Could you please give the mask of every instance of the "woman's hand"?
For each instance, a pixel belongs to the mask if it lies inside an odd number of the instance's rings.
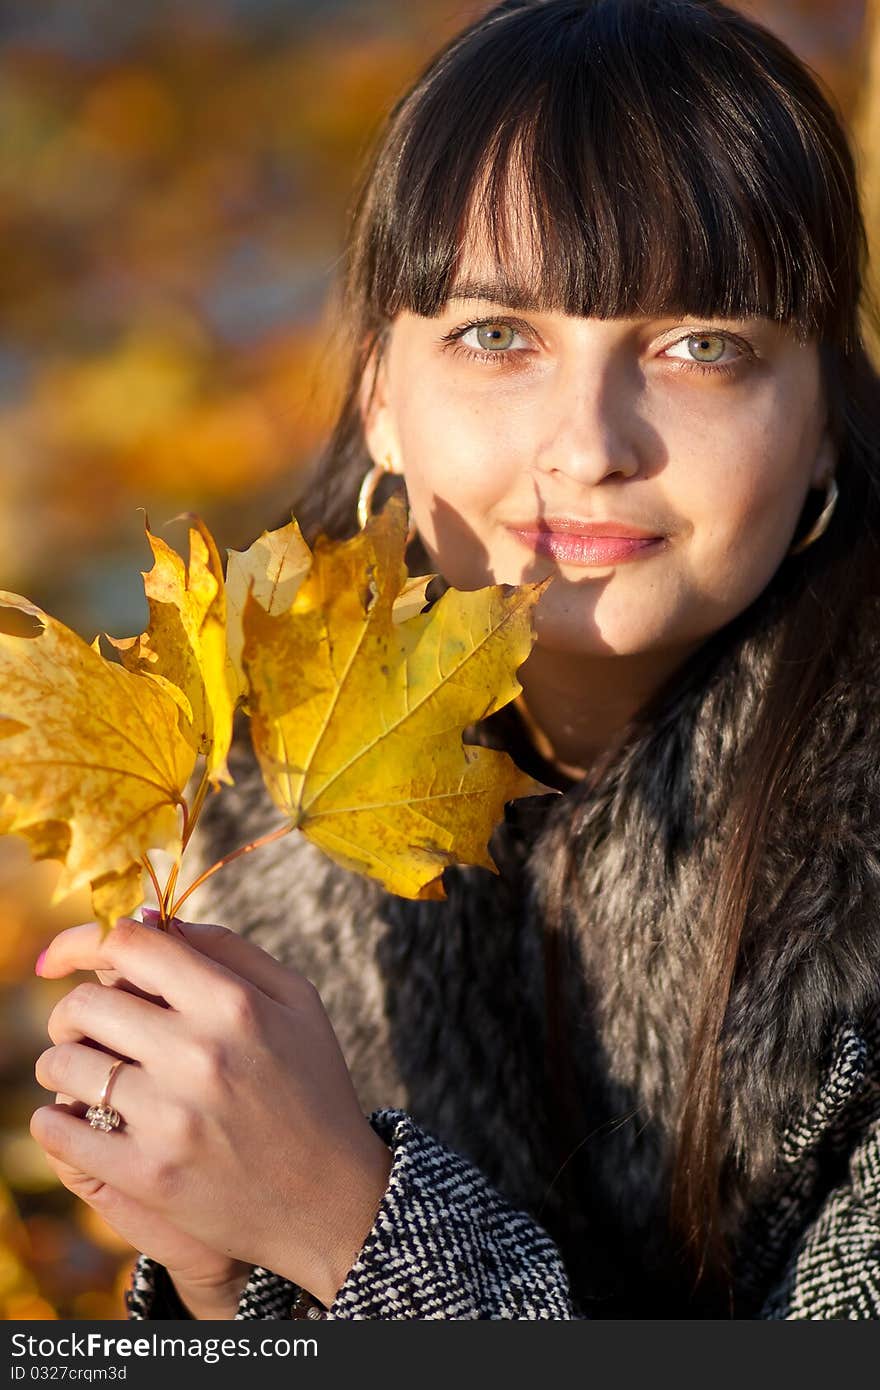
[[[105,1186],[92,1193],[92,1203],[106,1215],[100,1197],[135,1229],[145,1213],[161,1219],[166,1240],[176,1231],[193,1239],[194,1267],[211,1256],[269,1267],[330,1304],[367,1236],[386,1186],[392,1156],[363,1115],[332,1026],[313,984],[258,947],[214,924],[180,924],[181,937],[129,919],[121,919],[102,943],[94,922],[62,932],[47,948],[41,974],[55,978],[76,970],[107,971],[121,988],[88,982],[77,986],[53,1009],[48,1030],[55,1045],[40,1056],[35,1069],[40,1084],[86,1105],[97,1102],[113,1056],[132,1059],[116,1071],[107,1101],[122,1115],[123,1127],[107,1133],[92,1128],[65,1104],[42,1107],[31,1118],[31,1133],[52,1158]],[[182,1264],[154,1255],[173,1271]]]
[[[64,1186],[96,1211],[130,1245],[166,1267],[184,1303],[196,1317],[233,1317],[251,1269],[250,1265],[211,1249],[129,1196],[46,1151],[45,1159]],[[103,984],[123,989],[168,1007],[160,998],[145,994],[112,970],[97,970],[95,975]],[[88,1106],[59,1091],[55,1101],[75,1116],[84,1117]],[[107,1068],[115,1055],[94,1045],[108,1059]]]

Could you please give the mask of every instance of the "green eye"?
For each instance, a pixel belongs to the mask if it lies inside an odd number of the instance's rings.
[[[687,339],[687,348],[696,361],[713,363],[718,361],[723,355],[727,341],[718,334],[694,334]]]
[[[475,330],[480,347],[485,350],[508,350],[516,336],[516,330],[510,325],[489,323],[478,326]]]

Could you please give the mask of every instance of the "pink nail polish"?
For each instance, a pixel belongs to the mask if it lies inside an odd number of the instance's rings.
[[[47,953],[48,948],[46,948],[39,954],[34,968],[37,975],[41,975],[41,968]]]

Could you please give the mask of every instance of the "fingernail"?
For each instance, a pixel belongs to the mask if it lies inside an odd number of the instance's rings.
[[[46,948],[39,954],[34,968],[37,975],[41,975],[43,963],[47,954],[48,948]]]
[[[160,922],[160,914],[158,909],[144,907],[142,910],[142,920],[147,925],[154,926],[158,926]],[[180,919],[174,918],[166,919],[166,928],[172,932],[176,931],[180,936],[184,935],[180,928]]]

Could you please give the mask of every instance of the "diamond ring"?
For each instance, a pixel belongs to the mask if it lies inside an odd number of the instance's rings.
[[[117,1070],[123,1063],[123,1059],[119,1058],[113,1062],[104,1085],[97,1105],[90,1106],[86,1113],[86,1117],[89,1121],[90,1127],[100,1129],[106,1132],[119,1127],[122,1121],[118,1111],[112,1107],[106,1104],[109,1088]]]

